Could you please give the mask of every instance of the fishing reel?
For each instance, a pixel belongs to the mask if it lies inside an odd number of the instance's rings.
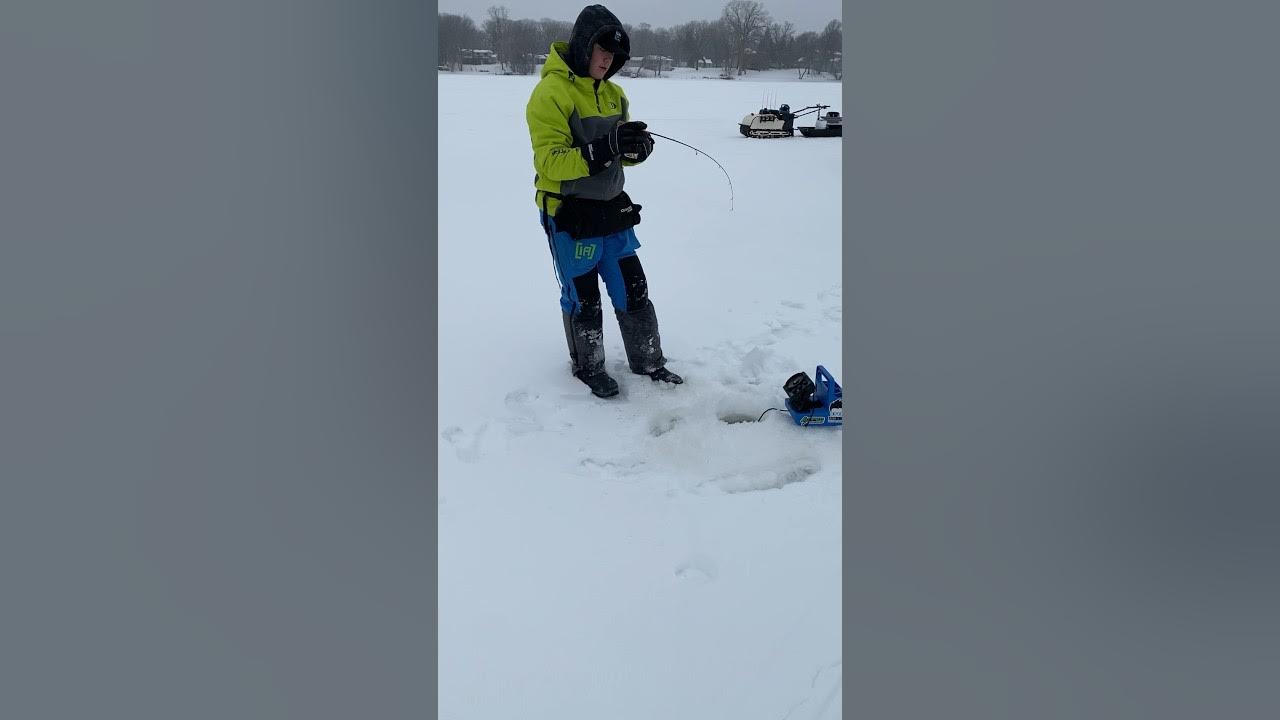
[[[813,397],[813,393],[817,388],[806,372],[798,372],[789,378],[783,386],[790,407],[803,412],[818,406],[817,402]]]

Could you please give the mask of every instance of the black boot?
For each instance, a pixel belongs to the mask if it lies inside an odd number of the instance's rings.
[[[562,314],[573,370],[573,375],[586,384],[594,395],[604,398],[616,396],[619,392],[618,383],[606,373],[604,366],[605,358],[603,342],[603,317],[600,305],[584,303],[578,315]]]
[[[665,368],[665,359],[662,352],[656,312],[652,303],[646,299],[640,309],[632,311],[615,311],[619,324],[630,368],[633,373],[649,376],[652,380],[678,384],[682,383],[683,379]]]
[[[647,374],[653,381],[661,381],[673,384],[683,384],[683,378],[664,367]]]

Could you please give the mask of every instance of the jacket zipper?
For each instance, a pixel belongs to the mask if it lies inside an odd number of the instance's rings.
[[[598,92],[599,84],[600,80],[596,80],[593,85],[594,87],[595,98],[597,106],[597,110],[602,113],[602,109],[600,103]]]

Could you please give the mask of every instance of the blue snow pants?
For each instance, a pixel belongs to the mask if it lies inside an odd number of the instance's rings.
[[[604,281],[611,301],[615,309],[624,311],[628,309],[627,285],[618,261],[635,256],[640,244],[632,228],[600,237],[576,240],[564,232],[557,231],[553,216],[539,214],[545,224],[554,265],[561,292],[560,304],[564,313],[576,316],[581,309],[582,301],[578,288],[580,284],[595,285],[596,272]]]

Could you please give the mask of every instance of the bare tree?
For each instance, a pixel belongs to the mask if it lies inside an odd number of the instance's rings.
[[[794,59],[798,73],[798,77],[802,79],[814,70],[816,59],[815,55],[819,53],[818,38],[817,33],[807,31],[797,35],[792,44]]]
[[[542,34],[540,24],[536,21],[525,19],[510,22],[507,39],[509,56],[509,65],[512,72],[518,74],[528,74],[532,73],[537,63],[536,55],[539,54]]]
[[[557,41],[569,41],[572,30],[572,23],[548,18],[544,18],[539,21],[540,41],[540,52],[549,52],[551,44]]]
[[[823,67],[838,79],[842,78],[842,24],[840,20],[831,20],[826,26],[818,38],[818,45],[822,52]]]
[[[504,70],[511,57],[510,40],[512,22],[506,6],[492,6],[487,9],[488,19],[484,22],[483,30],[498,58],[500,70]]]
[[[717,60],[727,75],[733,64],[733,47],[725,21],[721,19],[708,25],[708,37],[707,46],[711,53],[711,58]]]
[[[687,62],[691,67],[700,68],[702,59],[706,57],[711,52],[710,48],[712,31],[712,23],[705,21],[693,21],[674,27],[673,32],[676,54]]]
[[[474,21],[468,16],[439,13],[438,47],[439,64],[447,67],[451,70],[459,70],[462,66],[462,49],[468,49],[473,48],[480,36]]]
[[[760,50],[766,66],[771,68],[778,67],[787,67],[795,59],[791,57],[792,45],[794,41],[794,29],[791,22],[772,23],[762,35],[760,43]]]
[[[631,53],[634,55],[644,55],[649,53],[653,44],[653,30],[650,24],[641,22],[638,26],[628,30],[631,46]]]
[[[657,76],[661,78],[662,68],[662,58],[673,52],[672,49],[674,43],[672,30],[662,28],[654,32],[653,40],[655,53],[659,56],[656,69]]]
[[[728,34],[729,44],[736,60],[737,74],[745,74],[748,51],[752,50],[769,24],[770,18],[768,13],[760,3],[755,0],[731,0],[725,6],[722,12],[722,22]]]
[[[640,58],[638,69],[645,69],[651,61],[647,57],[654,52],[654,35],[651,25],[647,23],[641,23],[637,26],[624,26],[630,39],[630,53],[632,58]]]
[[[662,57],[671,52],[672,38],[672,32],[664,28],[654,29],[649,23],[640,23],[637,27],[623,26],[627,29],[631,44],[631,56],[641,58],[640,69],[652,69],[656,76],[660,78],[662,70]]]
[[[689,50],[691,44],[689,41],[690,27],[693,23],[684,23],[673,26],[671,30],[673,46],[673,52],[678,62],[682,62],[686,63],[691,67],[696,67],[696,62],[694,59],[694,53]]]

